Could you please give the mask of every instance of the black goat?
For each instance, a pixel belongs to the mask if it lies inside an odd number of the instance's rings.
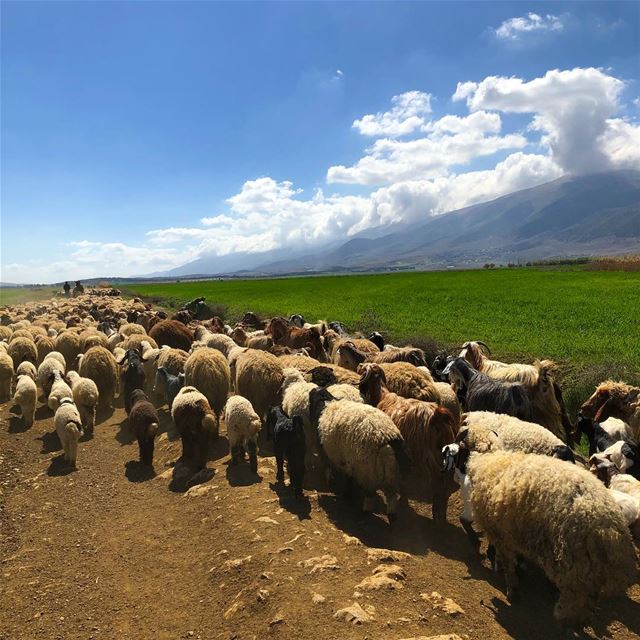
[[[128,349],[124,356],[119,362],[119,364],[125,363],[121,374],[123,385],[123,392],[125,410],[128,416],[131,409],[131,396],[134,390],[139,389],[144,389],[145,375],[141,357],[137,350],[133,349]]]
[[[385,342],[383,337],[380,333],[376,331],[371,333],[368,338],[372,342],[377,346],[380,351],[384,351]]]
[[[174,375],[168,372],[165,367],[159,367],[156,373],[156,378],[155,382],[156,388],[164,388],[165,392],[165,398],[170,409],[176,396],[180,390],[184,386],[185,376],[184,372],[177,375]]]
[[[131,409],[129,415],[129,424],[131,429],[136,436],[139,448],[140,463],[151,466],[153,462],[154,442],[159,426],[159,419],[156,410],[145,394],[141,389],[135,389],[130,395]]]
[[[463,358],[458,357],[450,362],[443,371],[443,375],[448,375],[457,388],[457,394],[466,411],[488,411],[510,415],[531,422],[532,410],[531,402],[525,385],[519,382],[509,382],[493,379],[483,373],[476,370]]]
[[[305,437],[302,417],[298,416],[290,418],[283,412],[281,408],[276,406],[271,408],[267,417],[267,439],[273,438],[275,455],[277,464],[277,474],[276,478],[278,482],[284,482],[284,460],[286,459],[288,472],[291,486],[296,497],[301,497],[303,493],[302,489],[305,470],[304,462],[306,451]]]
[[[441,382],[448,382],[448,377],[450,376],[444,374],[444,370],[445,370],[448,364],[454,360],[454,356],[450,356],[445,352],[440,352],[436,357],[433,362],[431,369],[434,375],[435,379]]]

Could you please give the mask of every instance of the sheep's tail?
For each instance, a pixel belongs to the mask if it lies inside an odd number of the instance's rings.
[[[74,436],[81,437],[83,433],[82,424],[79,422],[72,420],[67,422],[65,426],[65,430],[70,436]]]
[[[402,475],[407,475],[410,470],[410,459],[405,444],[404,439],[400,437],[387,442],[393,451],[399,470]]]

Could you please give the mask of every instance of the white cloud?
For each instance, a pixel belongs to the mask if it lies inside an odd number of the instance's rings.
[[[459,84],[453,100],[465,99],[471,111],[486,109],[514,113],[530,113],[535,115],[529,128],[543,133],[542,142],[548,146],[555,160],[566,172],[578,174],[608,169],[617,166],[616,158],[629,156],[626,151],[618,150],[615,157],[609,154],[603,140],[612,135],[610,119],[619,109],[619,96],[625,83],[599,69],[591,68],[569,70],[550,70],[542,77],[526,82],[522,79],[490,76],[472,87],[470,83]]]
[[[506,20],[494,31],[496,36],[501,40],[514,41],[521,39],[524,35],[534,33],[554,32],[558,33],[564,30],[565,25],[567,18],[566,14],[559,16],[548,14],[542,16],[535,13],[531,12],[524,16],[516,17]]]
[[[535,186],[560,177],[563,173],[550,157],[540,155],[517,152],[509,156],[490,170],[476,171],[439,177],[431,180],[415,180],[400,182],[377,190],[371,195],[372,205],[368,214],[353,231],[355,232],[371,227],[398,222],[410,223],[425,220],[430,216],[441,214],[495,198],[518,190]]]
[[[130,245],[122,243],[107,243],[83,240],[68,243],[65,248],[67,254],[63,260],[52,260],[48,257],[38,258],[19,263],[3,265],[2,272],[3,281],[14,282],[45,282],[82,279],[98,277],[122,277],[146,274],[173,268],[195,257],[190,248],[154,248],[141,245]]]
[[[357,129],[362,135],[378,137],[383,136],[396,137],[406,135],[420,128],[424,123],[424,116],[431,112],[431,95],[418,91],[410,91],[392,97],[391,101],[393,106],[390,111],[376,113],[363,116],[361,120],[355,120],[352,126]]]
[[[423,130],[429,133],[425,137],[413,140],[403,141],[384,138],[375,141],[364,157],[351,167],[339,165],[328,168],[327,179],[328,183],[340,183],[370,185],[382,185],[405,180],[424,179],[444,175],[449,167],[467,164],[473,159],[507,149],[521,149],[527,145],[527,139],[520,134],[496,135],[485,135],[489,133],[499,133],[501,126],[499,114],[477,112],[465,117],[450,116],[422,125]]]

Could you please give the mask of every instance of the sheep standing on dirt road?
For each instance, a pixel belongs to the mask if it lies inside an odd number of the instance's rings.
[[[471,484],[471,500],[475,519],[495,547],[498,559],[506,577],[508,598],[513,600],[517,587],[516,565],[518,556],[538,565],[561,593],[554,610],[555,618],[564,623],[582,622],[592,614],[597,598],[622,595],[637,576],[637,558],[629,530],[620,510],[606,488],[586,470],[546,456],[499,451],[494,453],[473,454],[469,460],[468,471]]]
[[[243,460],[245,452],[248,452],[250,468],[253,473],[257,473],[257,440],[261,425],[261,421],[249,401],[241,396],[233,396],[228,399],[225,409],[224,418],[231,455],[231,464],[237,464]]]

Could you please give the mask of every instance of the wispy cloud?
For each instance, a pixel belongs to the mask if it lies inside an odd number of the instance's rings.
[[[518,41],[529,34],[536,33],[554,33],[563,32],[568,18],[568,14],[558,15],[549,14],[541,15],[531,12],[527,14],[528,15],[511,18],[501,23],[501,25],[494,30],[495,35],[498,39],[506,41]]]

